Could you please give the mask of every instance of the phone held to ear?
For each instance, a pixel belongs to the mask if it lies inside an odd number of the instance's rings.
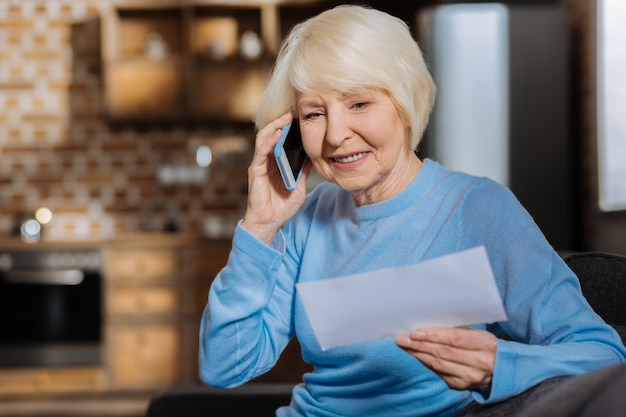
[[[290,191],[294,190],[301,175],[307,156],[303,148],[298,120],[296,119],[282,129],[282,135],[274,149],[274,155],[285,186]]]

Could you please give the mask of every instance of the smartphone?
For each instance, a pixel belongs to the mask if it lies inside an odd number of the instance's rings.
[[[294,190],[301,175],[307,156],[303,148],[298,120],[294,120],[282,129],[282,135],[274,149],[274,155],[285,186],[290,191]]]

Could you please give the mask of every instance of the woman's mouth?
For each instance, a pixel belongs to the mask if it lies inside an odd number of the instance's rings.
[[[342,157],[331,157],[331,160],[337,162],[344,163],[348,163],[353,162],[359,160],[365,156],[365,152],[361,152],[353,155]]]

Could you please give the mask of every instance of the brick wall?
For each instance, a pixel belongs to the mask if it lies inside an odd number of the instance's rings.
[[[250,157],[249,151],[230,153],[215,158],[204,181],[192,184],[169,184],[159,180],[159,170],[164,166],[194,166],[194,143],[209,140],[219,142],[221,137],[244,137],[250,144],[254,136],[251,125],[237,126],[223,125],[140,127],[110,125],[104,118],[100,53],[100,10],[110,6],[110,0],[0,0],[0,235],[8,235],[22,216],[31,216],[39,206],[48,206],[54,213],[53,222],[44,229],[44,237],[57,240],[96,238],[148,230],[160,230],[168,220],[173,218],[181,231],[200,231],[206,217],[210,217],[230,227],[240,216],[245,203],[246,186],[246,169]]]

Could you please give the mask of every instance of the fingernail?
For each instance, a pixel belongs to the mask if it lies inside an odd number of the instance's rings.
[[[403,336],[399,336],[396,340],[396,343],[399,345],[404,345],[402,346],[409,345],[410,345],[411,341],[411,340],[408,336],[404,335]]]
[[[416,331],[412,333],[412,338],[415,339],[422,339],[426,336],[426,332],[422,331]]]

